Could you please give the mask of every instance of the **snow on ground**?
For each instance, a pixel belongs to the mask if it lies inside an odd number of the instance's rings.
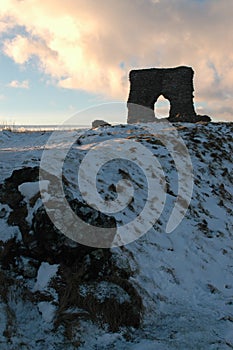
[[[153,139],[139,125],[118,126],[86,131],[77,131],[78,142],[74,144],[67,157],[64,169],[64,174],[69,184],[68,192],[74,197],[81,198],[77,183],[77,170],[85,155],[91,148],[106,140],[135,138],[151,151],[160,160],[169,188],[164,209],[159,219],[147,233],[136,241],[125,246],[112,249],[115,259],[124,270],[129,265],[134,272],[132,280],[143,299],[144,311],[142,325],[138,330],[130,329],[113,334],[87,321],[81,321],[78,330],[81,350],[108,349],[143,349],[148,350],[199,349],[222,350],[233,349],[233,234],[232,205],[233,194],[232,189],[232,124],[183,124],[178,130],[188,149],[192,162],[194,178],[194,186],[191,203],[185,217],[179,226],[170,234],[165,233],[166,224],[173,207],[178,189],[176,171],[172,158],[164,147]],[[60,332],[51,334],[50,329],[55,306],[50,302],[39,302],[37,309],[12,297],[10,304],[14,306],[18,322],[18,337],[12,345],[6,344],[4,336],[0,337],[1,349],[75,349],[68,343],[62,343]],[[1,157],[0,162],[0,183],[11,174],[13,170],[26,166],[37,166],[51,132],[14,133],[3,130],[0,134]],[[131,179],[134,185],[135,200],[129,207],[114,215],[119,225],[132,221],[145,204],[147,192],[145,188],[146,180],[141,169],[119,159],[114,162],[108,163],[99,171],[96,182],[99,193],[107,193],[111,200],[116,197],[111,185],[122,179],[120,175],[130,172]],[[45,291],[52,277],[56,275],[59,266],[42,262],[35,281],[34,291]],[[4,241],[19,234],[16,227],[12,228],[7,225],[4,210],[9,211],[4,205],[0,206],[0,219],[1,223],[0,240]],[[20,189],[24,196],[29,198],[35,193],[37,185],[23,184]],[[6,322],[6,311],[1,303],[0,326],[3,330]],[[104,292],[104,285],[99,285],[95,291],[101,296]],[[59,142],[59,148],[68,147],[62,138]],[[20,345],[20,338],[22,343],[30,345]],[[121,174],[117,170],[120,166]]]
[[[48,187],[51,181],[47,180],[40,180],[42,181],[31,182],[27,182],[23,183],[20,185],[18,187],[19,192],[23,195],[24,199],[24,200],[27,204],[28,215],[27,216],[27,221],[31,226],[32,222],[34,213],[42,204],[42,199],[44,202],[50,199],[50,195],[48,193]],[[41,195],[41,199],[37,199],[33,207],[30,204],[30,200],[35,196],[39,194],[40,193]]]
[[[33,166],[38,165],[44,146],[50,134],[51,133],[41,132],[15,133],[8,131],[0,131],[0,148],[1,152],[0,167],[0,181],[3,182],[3,180],[11,175],[13,169],[17,169],[26,166]]]
[[[50,302],[39,302],[38,305],[39,312],[41,313],[43,318],[45,322],[50,323],[53,321],[56,309],[56,307]]]
[[[20,185],[19,188],[18,188],[22,195],[28,200],[32,198],[34,196],[40,191],[42,192],[44,191],[48,191],[49,181],[47,180],[42,181],[38,182],[27,182]]]
[[[42,262],[37,274],[37,278],[33,291],[42,291],[46,289],[50,281],[56,274],[58,270],[59,265],[56,264],[52,265],[46,262]]]

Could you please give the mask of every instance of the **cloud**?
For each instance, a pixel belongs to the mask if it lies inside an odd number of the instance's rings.
[[[10,18],[8,16],[4,16],[4,18],[0,18],[0,35],[2,35],[6,32],[12,29],[13,27],[14,29],[14,21],[12,22]]]
[[[219,118],[219,113],[224,113],[224,119],[232,119],[233,111],[232,102],[233,94],[233,27],[232,20],[233,2],[226,0],[217,1],[213,0],[200,1],[192,0],[88,0],[46,1],[34,0],[32,5],[31,0],[2,0],[0,23],[9,23],[7,28],[2,24],[2,30],[11,32],[11,28],[19,26],[25,29],[23,33],[5,38],[3,42],[3,52],[17,63],[22,65],[36,57],[39,69],[56,81],[57,86],[68,89],[78,89],[103,95],[110,98],[126,100],[128,92],[128,73],[130,69],[146,67],[171,67],[179,65],[185,65],[192,66],[195,71],[195,100],[199,105],[203,105],[203,114],[210,114]]]
[[[9,87],[14,88],[29,89],[29,81],[27,80],[25,80],[21,82],[17,80],[14,80],[12,81],[8,84],[6,85]]]

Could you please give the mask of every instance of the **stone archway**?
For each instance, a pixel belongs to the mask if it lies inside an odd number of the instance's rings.
[[[180,121],[195,122],[201,120],[210,121],[210,118],[206,116],[197,116],[193,103],[193,93],[194,89],[193,84],[193,78],[194,72],[191,67],[182,66],[174,68],[155,68],[136,70],[132,70],[129,75],[130,83],[130,90],[127,104],[128,110],[128,123],[149,122],[155,121],[154,105],[161,94],[170,101],[169,121]]]

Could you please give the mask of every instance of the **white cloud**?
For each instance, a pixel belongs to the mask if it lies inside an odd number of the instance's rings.
[[[233,3],[227,0],[218,1],[214,0],[199,1],[191,0],[98,0],[74,0],[60,1],[54,0],[46,1],[34,0],[32,5],[31,0],[18,1],[14,0],[2,0],[0,20],[5,24],[7,16],[10,27],[17,25],[25,28],[26,34],[20,34],[5,40],[3,48],[5,54],[10,57],[18,64],[24,64],[34,56],[39,57],[39,68],[51,77],[60,87],[72,89],[79,89],[94,93],[102,94],[112,98],[119,98],[126,100],[128,92],[128,73],[130,69],[146,67],[171,67],[181,65],[193,66],[195,72],[195,100],[199,103],[204,103],[203,112],[218,117],[224,105],[224,119],[229,119],[233,113],[232,101],[233,95],[233,25],[232,21]]]
[[[7,83],[7,86],[13,88],[17,88],[28,89],[29,87],[29,81],[27,80],[25,80],[21,82],[17,80],[15,80],[11,81],[8,85]]]

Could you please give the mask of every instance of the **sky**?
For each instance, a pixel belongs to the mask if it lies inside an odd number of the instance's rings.
[[[29,124],[60,124],[81,110],[98,105],[115,102],[126,103],[129,90],[128,74],[131,69],[152,68],[167,68],[182,65],[191,66],[194,70],[194,95],[195,107],[198,114],[206,114],[216,121],[233,121],[233,1],[228,0],[67,0],[0,0],[0,123]],[[156,105],[156,110],[160,116],[168,114],[169,102],[161,98]],[[126,110],[125,113],[119,112],[119,116],[107,116],[110,122],[126,122]],[[91,122],[90,117],[79,115],[80,123],[86,125]]]

